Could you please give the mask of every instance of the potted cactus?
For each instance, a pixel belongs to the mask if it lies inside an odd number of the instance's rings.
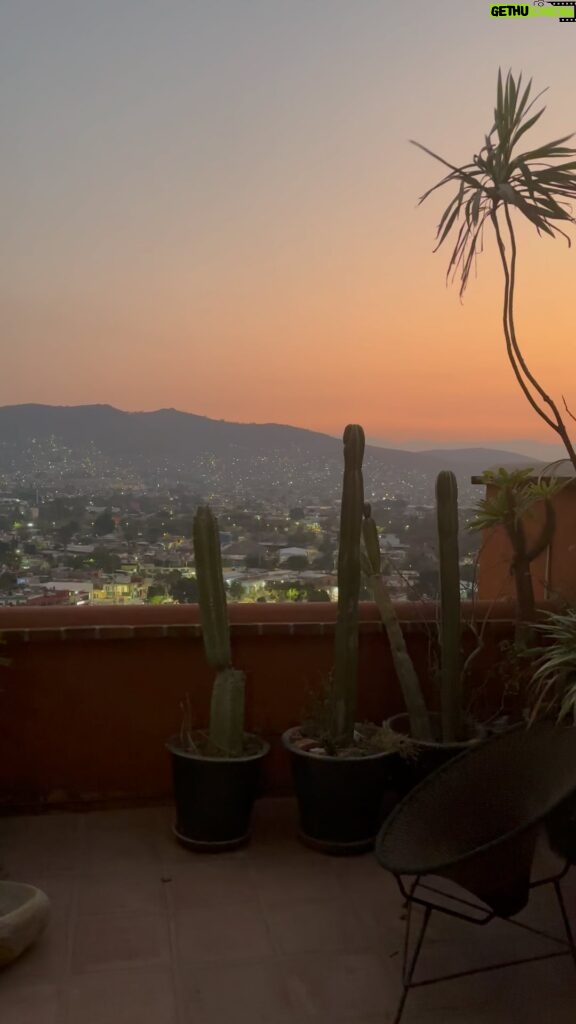
[[[187,704],[180,736],[172,738],[167,745],[172,757],[172,768],[177,817],[174,831],[180,841],[193,849],[215,851],[236,848],[249,839],[251,813],[259,787],[261,764],[270,744],[244,730],[245,673],[233,667],[225,590],[222,572],[218,523],[209,507],[199,507],[194,519],[193,536],[203,641],[207,662],[217,672],[212,691],[208,731],[193,730]]]
[[[363,529],[364,551],[364,569],[388,635],[393,659],[406,706],[406,712],[392,717],[388,723],[393,732],[411,739],[414,756],[407,761],[397,763],[395,781],[398,794],[402,795],[432,770],[462,751],[470,743],[482,737],[484,731],[464,715],[464,685],[465,669],[461,654],[461,606],[458,537],[458,495],[456,478],[450,470],[438,473],[436,484],[437,524],[440,573],[440,712],[429,711],[389,595],[381,575],[381,564],[377,528],[371,517],[370,506],[365,506]]]
[[[287,730],[282,740],[290,755],[300,817],[300,838],[306,844],[327,853],[341,854],[362,852],[371,848],[384,817],[395,801],[390,782],[396,757],[409,756],[409,742],[384,726],[357,723],[358,607],[361,578],[360,547],[364,503],[362,468],[365,441],[362,426],[349,424],[344,431],[344,473],[341,509],[338,566],[338,608],[335,635],[334,666],[329,683],[312,716],[300,726]]]

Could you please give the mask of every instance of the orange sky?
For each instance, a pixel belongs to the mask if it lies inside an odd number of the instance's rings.
[[[0,402],[110,403],[127,410],[173,407],[228,420],[284,422],[339,433],[348,421],[362,422],[368,435],[391,443],[555,439],[522,398],[506,360],[500,324],[501,280],[495,248],[489,243],[463,303],[443,282],[449,251],[432,254],[435,226],[450,192],[416,209],[417,197],[440,177],[442,168],[406,142],[412,136],[456,162],[466,162],[479,148],[490,125],[498,64],[533,75],[537,89],[550,85],[543,127],[534,133],[535,144],[576,128],[573,106],[575,27],[547,19],[501,23],[484,3],[420,5],[420,19],[375,0],[290,0],[252,0],[249,7],[232,0],[197,6],[178,0],[157,5],[128,0],[27,2],[0,10],[0,43],[12,160],[0,170],[8,209],[7,242],[0,266],[3,350]],[[517,326],[529,363],[557,400],[563,391],[576,408],[573,287],[575,250],[521,229]]]

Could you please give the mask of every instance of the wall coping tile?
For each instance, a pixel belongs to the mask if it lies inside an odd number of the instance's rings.
[[[0,610],[0,635],[12,642],[79,640],[132,640],[140,638],[199,638],[201,634],[199,606],[190,604],[156,606],[138,605],[31,607],[6,607]],[[334,603],[291,603],[276,604],[248,603],[228,605],[232,636],[255,635],[330,635],[334,632],[338,606]],[[462,602],[463,623],[474,620],[478,625],[485,621],[508,623],[515,620],[515,603],[507,601],[492,601]],[[428,630],[438,620],[438,606],[432,602],[399,602],[394,606],[405,633]],[[385,631],[375,603],[360,603],[359,633],[376,633]],[[541,609],[554,607],[550,601],[539,605]]]

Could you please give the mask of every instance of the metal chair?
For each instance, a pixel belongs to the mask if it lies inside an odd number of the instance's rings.
[[[393,1024],[399,1024],[410,988],[557,956],[571,955],[576,968],[576,948],[560,884],[570,867],[569,857],[554,875],[533,881],[532,874],[536,845],[552,813],[576,791],[576,728],[561,728],[545,721],[528,728],[520,726],[485,741],[441,767],[419,785],[395,809],[380,829],[375,851],[379,864],[394,874],[406,904],[407,915],[403,957],[403,990]],[[562,948],[546,953],[418,981],[413,978],[432,914],[439,913],[484,926],[497,917],[555,943]],[[527,905],[532,889],[546,885],[553,886],[567,939],[561,939],[511,918]],[[431,876],[448,880],[475,900],[443,891],[426,880]],[[413,952],[410,953],[413,911],[415,905],[425,909]]]

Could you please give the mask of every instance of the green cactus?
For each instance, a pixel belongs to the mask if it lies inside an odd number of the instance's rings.
[[[335,638],[335,663],[333,681],[333,731],[334,741],[347,747],[353,740],[357,700],[358,634],[358,608],[361,577],[360,550],[363,509],[364,503],[362,466],[365,444],[364,432],[361,426],[349,423],[345,429],[343,437],[344,449],[344,471],[341,510],[337,577],[338,581],[338,605]]]
[[[402,629],[395,612],[394,605],[382,576],[381,554],[377,526],[371,515],[371,504],[365,504],[362,528],[364,547],[362,554],[362,565],[387,634],[394,664],[409,718],[411,735],[414,739],[426,741],[433,740],[431,723],[415,668],[407,648]]]
[[[463,692],[461,656],[461,605],[458,536],[458,489],[455,475],[450,471],[440,471],[436,481],[437,525],[438,529],[440,572],[440,597],[441,691],[442,733],[444,742],[451,742],[460,739],[462,735],[462,714]]]
[[[243,754],[244,736],[245,674],[232,667],[230,637],[225,588],[222,573],[221,554],[217,519],[208,506],[199,507],[194,518],[193,538],[203,640],[206,657],[209,665],[217,671],[211,699],[209,733],[210,745],[229,757],[239,757]]]

